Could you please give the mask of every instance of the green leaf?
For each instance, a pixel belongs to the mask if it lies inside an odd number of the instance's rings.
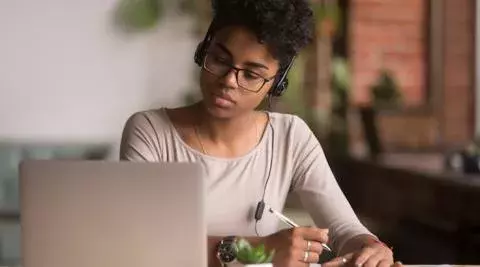
[[[237,256],[237,260],[242,263],[245,263],[246,264],[248,260],[248,252],[245,250],[240,250],[239,252],[238,250]]]
[[[237,242],[237,249],[240,250],[244,250],[251,251],[252,249],[252,247],[248,241],[244,239],[239,239]]]
[[[259,246],[255,248],[255,253],[258,254],[264,254],[265,250],[265,246],[263,244],[259,245]]]
[[[259,264],[263,263],[267,263],[266,261],[268,257],[266,256],[268,255],[263,254],[258,258],[257,259],[256,263]]]
[[[256,263],[257,256],[256,255],[255,250],[252,250],[250,254],[249,252],[248,258],[248,262],[251,263]]]
[[[272,261],[273,257],[273,251],[268,254],[263,243],[256,247],[252,247],[248,241],[244,239],[239,239],[236,244],[237,250],[237,259],[240,263],[247,264],[251,264],[268,263]]]
[[[273,251],[270,251],[270,253],[265,262],[265,263],[269,263],[273,261],[273,258],[275,254],[275,250],[271,250]]]
[[[254,249],[253,254],[253,256],[255,263],[261,263],[266,257],[265,252],[265,248],[263,244],[260,245]]]

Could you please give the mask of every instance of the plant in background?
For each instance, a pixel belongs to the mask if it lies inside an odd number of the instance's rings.
[[[332,103],[331,124],[328,143],[329,153],[338,156],[344,156],[348,154],[349,148],[348,149],[349,142],[347,116],[349,107],[348,98],[349,100],[350,77],[350,73],[348,67],[348,63],[346,59],[342,57],[335,57],[332,61],[332,77],[331,81],[332,85]]]
[[[397,83],[392,72],[386,69],[381,69],[379,77],[375,84],[371,88],[373,106],[377,108],[393,108],[398,107],[402,100],[402,96]]]
[[[291,69],[288,75],[289,85],[283,96],[281,98],[281,102],[284,104],[283,107],[285,110],[280,109],[275,111],[290,113],[295,114],[301,118],[306,119],[308,111],[307,110],[307,105],[305,102],[303,79],[305,70],[305,57],[309,56],[304,53],[300,53],[297,57],[294,64]]]
[[[117,7],[115,11],[115,21],[118,26],[122,29],[128,32],[138,31],[142,31],[150,29],[154,27],[158,22],[164,13],[164,5],[163,1],[159,0],[120,0]]]
[[[128,32],[142,32],[154,28],[160,21],[163,16],[164,16],[168,0],[120,0],[115,11],[115,22],[122,29]],[[175,7],[179,13],[190,14],[196,12],[194,0],[181,0],[179,1],[175,1]]]
[[[255,264],[260,264],[271,263],[273,259],[275,252],[274,250],[270,251],[271,252],[266,251],[265,246],[261,244],[254,248],[247,240],[243,239],[239,239],[236,243],[237,249],[237,261],[241,263],[246,265]]]
[[[315,20],[317,23],[317,28],[318,34],[325,34],[329,36],[333,36],[337,34],[342,25],[342,12],[340,7],[336,0],[311,0],[311,5],[314,12]]]
[[[346,59],[342,57],[335,57],[332,61],[332,88],[334,92],[333,97],[333,109],[340,109],[345,107],[348,96],[348,92],[350,87],[350,73],[348,67],[348,63]]]

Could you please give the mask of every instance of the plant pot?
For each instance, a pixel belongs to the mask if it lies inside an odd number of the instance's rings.
[[[372,107],[360,107],[360,114],[363,128],[364,136],[367,142],[369,149],[371,159],[376,159],[379,154],[381,154],[382,150],[378,129],[377,122],[377,110]]]

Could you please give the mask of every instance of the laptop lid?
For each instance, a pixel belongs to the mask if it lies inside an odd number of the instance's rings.
[[[199,165],[183,163],[146,163],[83,161],[30,161],[20,164],[20,196],[22,236],[21,240],[23,267],[102,267],[207,266],[207,242],[204,200],[205,193],[203,171]]]

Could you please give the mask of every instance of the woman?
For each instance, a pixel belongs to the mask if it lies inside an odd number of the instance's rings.
[[[120,156],[122,160],[156,162],[200,162],[206,170],[208,189],[207,209],[208,227],[209,265],[214,266],[228,263],[236,258],[231,246],[236,238],[242,237],[255,244],[264,243],[268,249],[275,249],[274,266],[305,266],[318,261],[323,250],[321,244],[328,243],[340,257],[330,261],[332,265],[354,264],[358,266],[389,266],[393,264],[392,251],[368,231],[358,220],[340,189],[328,165],[320,145],[304,121],[295,116],[255,110],[265,98],[280,95],[287,86],[285,76],[295,57],[312,39],[313,29],[312,12],[306,0],[221,0],[213,4],[214,19],[205,40],[200,44],[195,55],[195,61],[201,68],[200,86],[203,97],[202,101],[194,105],[172,109],[162,109],[139,112],[130,117],[125,126],[122,140]],[[259,202],[281,211],[288,192],[296,192],[318,227],[301,227],[278,231],[278,219],[270,213],[255,214]]]

